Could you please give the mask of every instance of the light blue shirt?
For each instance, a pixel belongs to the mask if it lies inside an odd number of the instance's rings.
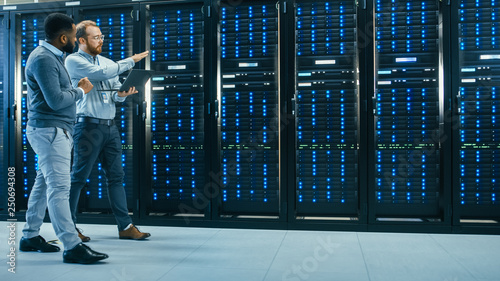
[[[94,88],[81,99],[77,101],[77,116],[83,116],[104,119],[114,119],[116,112],[115,103],[125,101],[127,97],[119,97],[117,92],[108,90],[120,88],[121,84],[118,77],[122,73],[134,67],[135,63],[132,58],[129,58],[116,62],[99,55],[93,56],[79,49],[78,52],[70,55],[66,59],[65,64],[70,76],[73,85],[77,85],[79,80],[87,76]]]
[[[64,58],[64,52],[63,52],[51,44],[46,41],[40,40],[39,42],[40,46],[42,46],[46,48],[54,54],[62,59]]]
[[[46,41],[42,40],[40,40],[39,43],[39,45],[44,47],[46,48],[55,55],[63,60],[64,60],[64,52],[63,52],[51,44]],[[72,86],[78,89],[83,93],[81,94],[85,94],[85,93],[83,89],[79,87],[77,87],[78,83],[77,81],[76,85],[72,84],[74,85]]]

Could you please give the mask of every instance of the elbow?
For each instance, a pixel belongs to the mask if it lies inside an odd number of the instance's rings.
[[[47,101],[47,104],[52,110],[57,111],[61,110],[63,107],[62,102],[53,101],[51,102]]]
[[[47,104],[52,110],[57,111],[62,110],[72,104],[67,102],[70,102],[62,96],[60,97],[59,97],[51,99],[46,99]]]
[[[91,80],[99,81],[103,81],[111,79],[113,76],[112,74],[107,71],[103,70],[102,70],[91,73],[88,73],[87,77]]]
[[[117,72],[110,70],[103,70],[101,74],[100,73],[101,80],[108,80],[112,79],[120,74]]]

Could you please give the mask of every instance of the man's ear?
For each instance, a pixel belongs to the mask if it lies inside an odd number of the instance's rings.
[[[85,43],[86,43],[84,38],[82,37],[81,36],[78,40],[78,44],[81,45],[85,45]]]
[[[62,42],[62,45],[66,45],[68,41],[68,37],[63,33],[64,34],[61,34],[59,38],[61,44]]]

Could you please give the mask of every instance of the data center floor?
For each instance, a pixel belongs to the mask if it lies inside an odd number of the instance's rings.
[[[109,254],[110,258],[100,263],[92,265],[66,264],[62,263],[62,253],[16,252],[15,274],[10,273],[7,261],[9,250],[8,240],[10,233],[8,221],[0,223],[0,280],[110,280],[118,281],[141,280],[219,280],[243,281],[252,280],[353,280],[357,281],[424,280],[454,281],[463,280],[500,280],[500,236],[487,235],[420,234],[341,232],[226,229],[140,226],[140,230],[151,233],[152,237],[146,241],[117,240],[117,230],[115,225],[97,225],[85,224],[79,225],[92,240],[86,244],[94,249]],[[50,224],[44,223],[40,234],[48,240],[57,239]],[[16,240],[21,237],[23,223],[16,223]]]

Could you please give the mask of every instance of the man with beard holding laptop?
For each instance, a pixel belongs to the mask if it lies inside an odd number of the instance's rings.
[[[87,20],[80,22],[77,26],[76,36],[79,46],[78,52],[69,56],[66,61],[66,65],[73,84],[76,85],[81,78],[86,77],[95,85],[94,89],[77,101],[77,122],[75,126],[73,166],[71,176],[70,206],[73,220],[76,225],[76,215],[80,193],[86,182],[96,161],[100,160],[107,179],[109,202],[117,223],[119,238],[141,240],[148,238],[150,234],[139,231],[133,224],[128,212],[126,193],[123,184],[124,173],[122,163],[122,146],[120,134],[114,120],[116,112],[115,103],[125,101],[126,97],[138,92],[133,86],[127,91],[115,91],[111,89],[119,89],[121,85],[118,76],[122,73],[133,68],[135,64],[148,55],[148,51],[134,55],[129,58],[115,62],[101,55],[104,36],[95,22]],[[77,228],[80,239],[84,242],[90,241],[90,237],[86,236]]]

